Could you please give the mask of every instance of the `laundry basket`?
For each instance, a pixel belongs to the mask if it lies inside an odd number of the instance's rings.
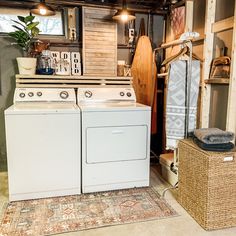
[[[196,221],[206,230],[210,230],[236,226],[236,152],[227,152],[223,153],[204,151],[194,144],[192,140],[188,139],[189,140],[183,140],[179,142],[179,178],[178,201]]]

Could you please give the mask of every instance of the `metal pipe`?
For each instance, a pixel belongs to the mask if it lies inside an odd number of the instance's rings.
[[[189,53],[190,53],[188,61],[188,65],[187,80],[187,93],[186,110],[187,108],[186,114],[185,136],[186,137],[188,138],[189,136],[189,128],[190,112],[190,99],[192,76],[192,58],[193,50],[192,41],[190,41],[189,44]]]

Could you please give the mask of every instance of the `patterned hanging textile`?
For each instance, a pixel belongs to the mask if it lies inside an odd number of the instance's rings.
[[[187,112],[186,99],[187,101],[187,86],[188,62],[184,60],[179,60],[172,62],[169,66],[169,73],[167,89],[166,112],[166,149],[173,149],[177,148],[177,141],[181,139],[185,138],[185,124]],[[192,65],[192,73],[190,94],[189,109],[189,116],[188,133],[191,133],[196,128],[197,108],[198,95],[199,91],[200,75],[200,61],[193,60]]]

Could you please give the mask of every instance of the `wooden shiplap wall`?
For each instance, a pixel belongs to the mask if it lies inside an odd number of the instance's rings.
[[[115,12],[110,9],[103,9],[87,7],[83,7],[83,75],[106,76],[117,76],[117,26],[116,22],[111,19]]]

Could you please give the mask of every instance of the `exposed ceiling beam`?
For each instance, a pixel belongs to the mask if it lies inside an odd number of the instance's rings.
[[[64,0],[56,0],[58,1],[52,0],[47,0],[47,3],[56,9],[58,9],[61,7],[70,7],[87,6],[96,7],[107,8],[120,9],[122,5],[115,3],[102,3],[96,2],[98,3],[92,3],[84,1]],[[1,0],[0,2],[0,6],[9,7],[13,7],[26,8],[26,7],[30,8],[34,5],[40,1],[30,0],[25,1],[5,0]],[[166,15],[168,11],[157,9],[156,10],[146,6],[138,5],[132,3],[128,5],[129,10],[139,13],[149,13],[162,15]]]

